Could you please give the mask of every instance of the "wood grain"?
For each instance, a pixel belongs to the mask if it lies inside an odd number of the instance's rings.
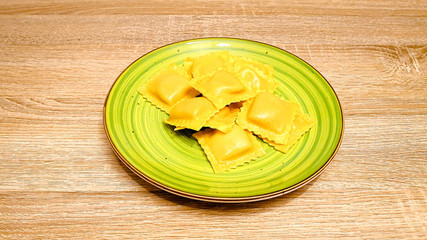
[[[356,15],[385,17],[384,16],[426,17],[427,3],[424,1],[402,1],[393,0],[373,1],[365,0],[347,1],[343,3],[324,0],[311,1],[307,0],[291,0],[287,1],[271,0],[266,0],[262,1],[258,0],[231,1],[209,0],[185,1],[161,0],[146,0],[142,1],[134,0],[106,0],[93,2],[80,0],[46,1],[17,0],[15,1],[4,2],[0,14],[5,14],[12,15],[16,14],[37,15],[116,15],[120,14],[129,15],[213,15],[217,16],[226,15],[247,15],[251,16],[264,15],[271,15],[275,16],[286,15],[333,15],[352,16]]]
[[[116,239],[137,238],[150,239],[193,238],[216,239],[286,239],[290,238],[353,239],[424,239],[427,235],[427,31],[427,1],[372,1],[362,0],[343,2],[321,0],[311,1],[266,1],[248,0],[230,3],[226,1],[164,1],[158,0],[136,1],[32,1],[28,0],[0,1],[0,239]],[[345,133],[341,148],[332,163],[319,178],[293,193],[264,202],[226,205],[193,201],[166,193],[146,183],[121,164],[109,147],[102,125],[102,108],[108,90],[120,72],[134,60],[150,50],[175,41],[208,36],[237,37],[260,41],[288,50],[306,60],[325,76],[335,89],[341,101],[345,118]]]

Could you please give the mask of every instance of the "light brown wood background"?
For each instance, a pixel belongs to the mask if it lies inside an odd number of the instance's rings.
[[[283,239],[296,238],[425,239],[427,235],[427,60],[427,1],[369,0],[344,1],[308,0],[276,1],[272,0],[220,1],[166,1],[66,0],[62,1],[0,0],[0,239],[55,239],[59,238],[98,239],[150,238]],[[102,121],[103,103],[109,89],[120,72],[142,54],[163,45],[186,39],[212,36],[236,37],[260,41],[286,49],[309,62],[327,78],[335,89],[342,103],[346,125],[342,146],[334,160],[319,178],[293,193],[267,201],[246,204],[226,205],[193,201],[166,193],[144,182],[126,168],[113,154],[104,133]]]

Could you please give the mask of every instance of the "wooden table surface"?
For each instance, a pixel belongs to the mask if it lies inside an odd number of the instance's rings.
[[[367,0],[347,1],[305,0],[277,1],[271,0],[219,1],[103,0],[94,2],[85,0],[42,1],[24,0],[0,0],[0,239],[50,239],[65,238],[88,239],[160,238],[253,239],[282,239],[297,238],[426,239],[427,232],[427,1]],[[181,40],[210,36],[244,38],[264,42],[288,50],[309,62],[329,80],[341,100],[346,125],[342,145],[334,160],[320,177],[297,191],[271,200],[244,204],[217,204],[190,200],[164,192],[138,178],[115,157],[104,134],[102,113],[104,100],[110,87],[122,70],[138,57],[157,47]]]

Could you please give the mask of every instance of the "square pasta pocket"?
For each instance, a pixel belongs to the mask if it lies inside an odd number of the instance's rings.
[[[223,108],[208,120],[205,126],[206,127],[214,128],[226,133],[230,131],[235,123],[236,117],[240,110],[240,107],[238,107],[232,104],[230,104],[230,105]]]
[[[234,73],[241,78],[248,89],[252,92],[269,92],[273,93],[277,86],[277,82],[274,81],[273,74],[274,70],[272,66],[264,64],[258,61],[242,57],[234,57],[233,63],[231,68]]]
[[[238,78],[232,73],[226,70],[220,70],[210,75],[198,78],[195,78],[190,81],[190,85],[200,92],[204,96],[210,100],[215,106],[216,108],[221,109],[230,103],[243,101],[253,97],[257,94],[256,93],[249,91],[239,78]]]
[[[295,117],[300,106],[299,104],[284,100],[271,93],[261,92],[253,99],[249,100],[244,103],[240,113],[238,115],[237,120],[237,124],[248,130],[249,130],[262,137],[278,144],[287,144],[289,134],[292,128]]]
[[[266,154],[261,144],[253,134],[234,124],[231,131],[227,133],[214,129],[208,129],[198,132],[192,135],[196,138],[203,149],[207,157],[210,162],[215,173],[219,173],[224,172],[257,158]]]
[[[204,76],[209,75],[217,71],[222,69],[226,69],[230,64],[230,55],[228,51],[217,51],[219,52],[214,52],[201,56],[194,58],[189,57],[185,61],[185,65],[192,67],[189,69],[193,77],[195,78]]]
[[[286,144],[278,144],[272,141],[270,141],[266,139],[264,139],[264,141],[275,148],[275,149],[284,153],[287,153],[292,146],[295,145],[298,140],[309,130],[315,125],[317,121],[316,120],[311,118],[308,114],[304,114],[301,110],[299,110],[296,115],[295,119]]]
[[[155,75],[144,85],[138,90],[140,94],[154,105],[169,114],[170,109],[181,100],[186,99],[193,98],[200,94],[199,92],[189,85],[189,76],[184,69],[172,64],[167,67],[159,72]]]
[[[192,129],[197,131],[201,129],[212,116],[218,111],[215,107],[207,98],[203,97],[197,97],[195,98],[182,100],[171,109],[169,119],[164,119],[165,123],[176,126],[175,130],[180,130],[186,128]]]

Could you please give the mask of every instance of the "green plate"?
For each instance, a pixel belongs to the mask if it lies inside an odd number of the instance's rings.
[[[178,195],[199,200],[218,202],[245,202],[262,200],[285,194],[302,186],[319,175],[332,159],[339,147],[343,133],[343,118],[341,106],[335,92],[321,74],[308,64],[291,53],[267,44],[247,40],[223,38],[207,38],[178,42],[153,50],[135,61],[118,77],[110,90],[104,106],[104,124],[107,136],[115,153],[128,167],[145,180],[160,188]],[[273,66],[275,71],[274,76],[279,84],[275,94],[281,97],[301,104],[305,112],[318,121],[317,125],[301,138],[295,146],[286,155],[265,144],[266,155],[256,160],[225,173],[215,174],[197,141],[190,135],[194,132],[185,130],[174,132],[172,128],[162,122],[167,115],[145,100],[136,90],[158,71],[170,63],[181,64],[187,56],[197,56],[218,50],[227,50],[232,54],[252,58]]]

